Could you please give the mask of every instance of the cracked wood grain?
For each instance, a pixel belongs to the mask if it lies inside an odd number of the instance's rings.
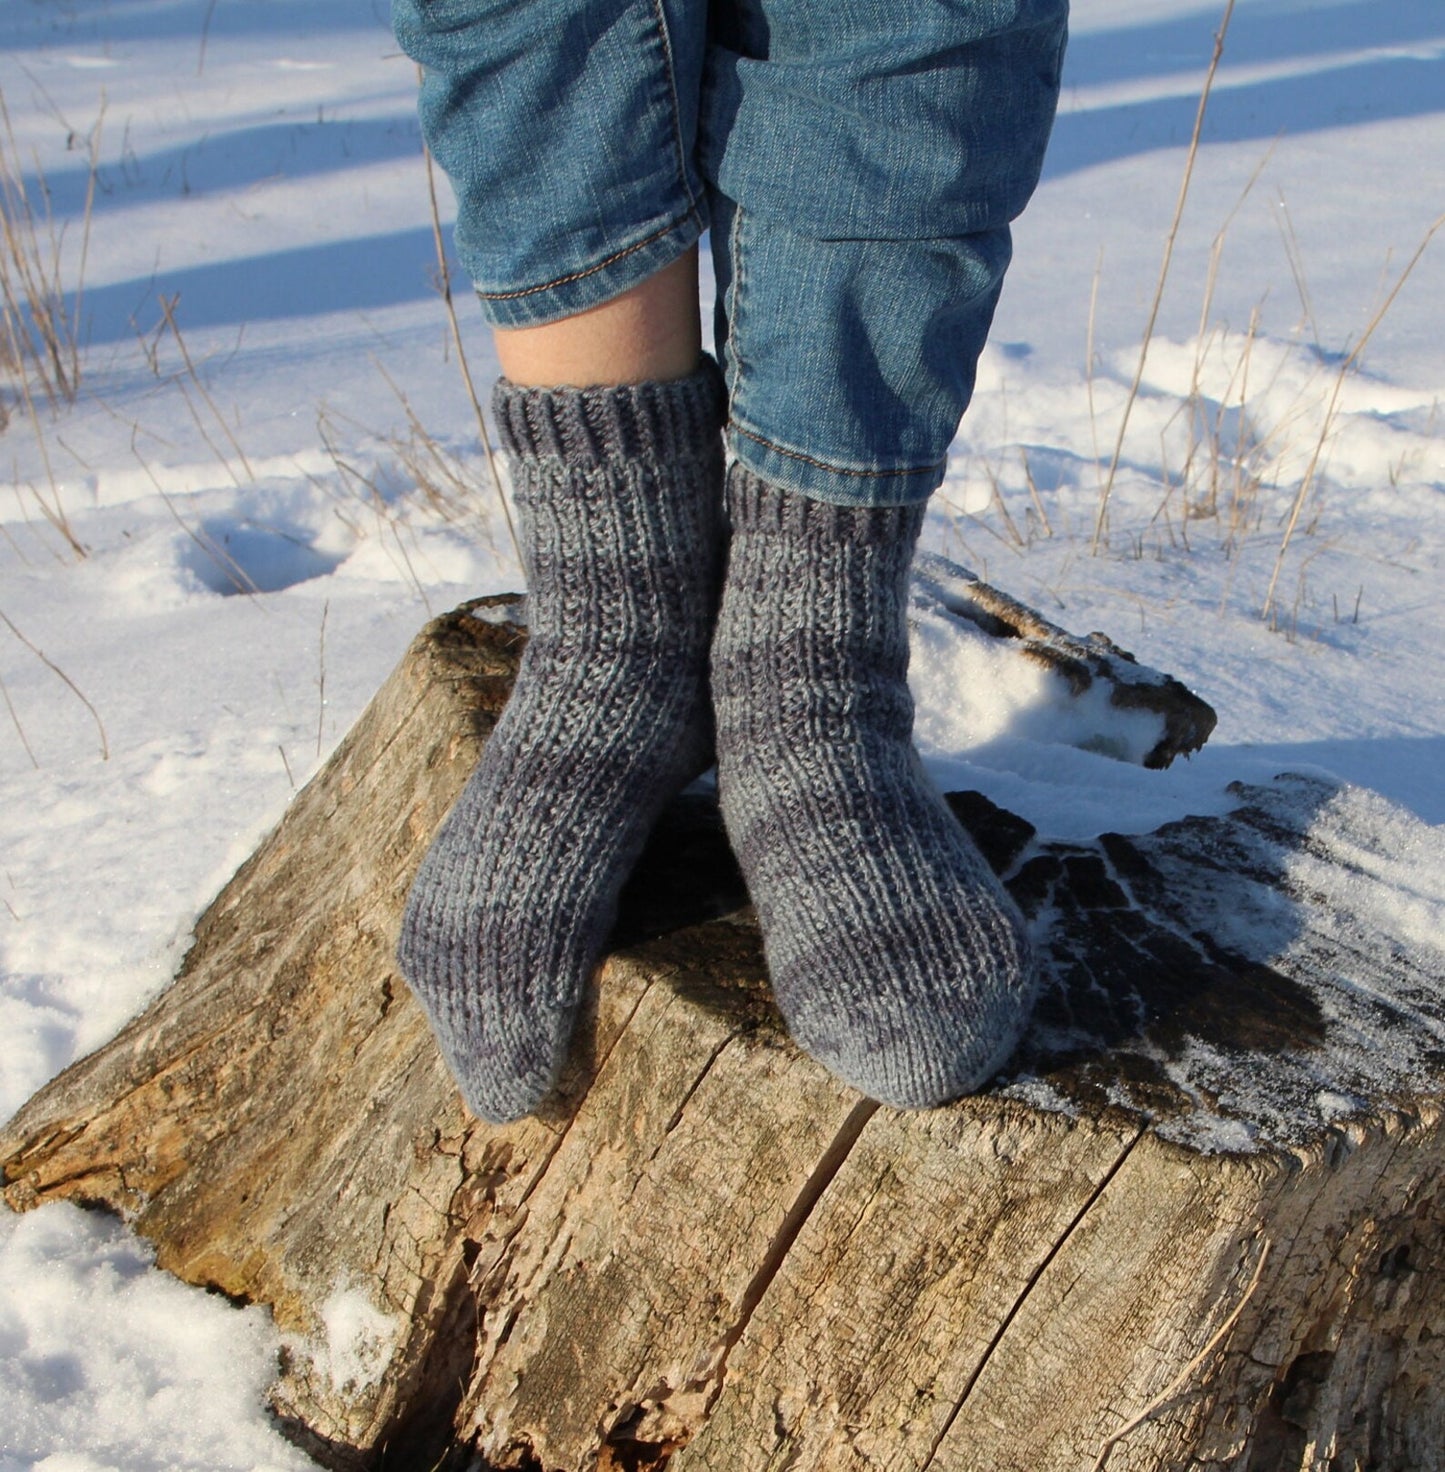
[[[1402,1309],[1375,1297],[1381,1264],[1394,1252],[1413,1275],[1439,1264],[1442,1242],[1439,1190],[1424,1164],[1442,1149],[1438,1110],[1389,1117],[1357,1129],[1347,1149],[1202,1158],[1147,1133],[1048,1266],[994,1349],[928,1468],[1012,1471],[1088,1468],[1110,1436],[1167,1392],[1250,1282],[1264,1239],[1276,1244],[1255,1292],[1213,1354],[1195,1395],[1174,1397],[1112,1452],[1110,1467],[1165,1468],[1207,1462],[1252,1471],[1312,1467],[1309,1445],[1354,1446],[1360,1458],[1335,1463],[1397,1469],[1441,1466],[1441,1441],[1419,1462],[1400,1454],[1405,1442],[1418,1449],[1441,1425],[1441,1410],[1420,1402],[1393,1427],[1369,1412],[1381,1388],[1415,1385],[1442,1367],[1435,1308],[1413,1330],[1402,1323]],[[1293,1367],[1314,1357],[1329,1393],[1281,1407]],[[1338,1347],[1363,1341],[1369,1348],[1352,1359]]]
[[[529,1203],[529,1222],[494,1275],[478,1360],[459,1423],[490,1461],[506,1467],[533,1455],[546,1466],[582,1466],[606,1440],[665,1442],[687,1436],[703,1417],[740,1321],[747,1318],[776,1242],[786,1235],[859,1109],[857,1097],[783,1042],[775,1028],[743,1028],[725,1014],[703,1012],[690,997],[655,981],[579,1109],[565,1143]],[[766,1128],[758,1128],[758,1099],[774,1101]]]
[[[884,1109],[870,1120],[819,1209],[810,1218],[733,1357],[735,1369],[709,1423],[676,1459],[678,1470],[731,1468],[739,1445],[755,1449],[761,1466],[786,1453],[790,1469],[922,1468],[951,1422],[955,1407],[1029,1284],[1139,1134],[1124,1121],[1092,1130],[996,1101],[972,1101],[949,1111],[911,1116]]]

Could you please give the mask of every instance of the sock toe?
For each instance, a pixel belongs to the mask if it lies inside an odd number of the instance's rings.
[[[837,1076],[871,1098],[901,1109],[925,1109],[945,1104],[980,1090],[1010,1058],[1029,1020],[1036,991],[1028,944],[1020,931],[1017,948],[985,976],[959,976],[956,986],[936,985],[919,995],[906,995],[887,985],[862,990],[850,987],[846,1003],[840,1003],[837,973],[793,978],[789,990],[818,1000],[812,1005],[790,1007],[790,1029],[796,1042]]]
[[[577,1009],[534,1008],[529,1012],[485,1020],[467,1038],[464,1047],[443,1047],[467,1108],[480,1119],[498,1125],[512,1122],[533,1112],[554,1086],[567,1058]]]

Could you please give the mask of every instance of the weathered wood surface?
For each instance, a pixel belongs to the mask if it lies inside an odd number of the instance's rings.
[[[504,703],[524,635],[504,599],[430,624],[331,762],[205,915],[177,984],[113,1042],[45,1088],[0,1134],[6,1200],[19,1209],[62,1197],[123,1210],[178,1276],[272,1308],[288,1339],[274,1406],[304,1445],[333,1467],[579,1469],[884,1469],[977,1472],[1174,1468],[1430,1470],[1445,1467],[1444,974],[1437,899],[1402,884],[1412,847],[1438,874],[1441,836],[1363,794],[1296,777],[1238,793],[1234,812],[1085,846],[1040,846],[1025,825],[966,793],[952,799],[1029,912],[1050,979],[1034,1026],[1007,1074],[983,1096],[913,1115],[865,1102],[790,1045],[771,1005],[756,931],[709,801],[688,796],[668,815],[633,886],[560,1095],[539,1118],[491,1129],[466,1117],[390,954],[410,873]],[[363,1339],[327,1340],[346,1320],[369,1325]]]

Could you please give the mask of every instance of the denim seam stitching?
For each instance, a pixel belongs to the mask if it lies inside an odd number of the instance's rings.
[[[732,272],[728,295],[729,299],[724,303],[727,326],[727,339],[732,372],[729,376],[727,413],[728,421],[733,422],[736,411],[737,398],[745,378],[744,360],[740,348],[739,328],[741,315],[740,302],[744,280],[744,270],[740,239],[743,210],[740,202],[735,202],[733,219],[729,233],[729,244]]]
[[[697,210],[690,207],[686,212],[649,236],[625,248],[586,268],[538,285],[507,292],[491,292],[477,289],[476,294],[480,299],[496,301],[513,299],[546,291],[587,277],[653,243],[669,233],[688,220],[698,220]]]
[[[662,0],[653,0],[653,7],[662,46],[671,102],[671,115],[679,175],[683,190],[687,197],[691,211],[696,213],[698,202],[689,184],[686,165],[687,153],[682,134],[680,104],[677,87],[676,70],[667,22]]]
[[[946,460],[911,468],[889,469],[855,469],[837,466],[803,453],[785,448],[760,435],[746,429],[732,421],[729,427],[734,432],[762,446],[783,456],[838,475],[862,478],[871,477],[904,477],[931,473],[946,464]]]

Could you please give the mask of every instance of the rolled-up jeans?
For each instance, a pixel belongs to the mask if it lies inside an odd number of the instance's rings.
[[[1036,185],[1058,95],[1068,0],[393,0],[393,22],[402,47],[424,67],[420,110],[425,139],[457,192],[456,249],[492,325],[509,329],[553,322],[615,297],[680,256],[709,228],[717,286],[717,347],[729,390],[729,451],[758,477],[817,499],[849,505],[898,505],[927,498],[943,479],[948,449],[968,402],[1010,254],[1010,226]]]

